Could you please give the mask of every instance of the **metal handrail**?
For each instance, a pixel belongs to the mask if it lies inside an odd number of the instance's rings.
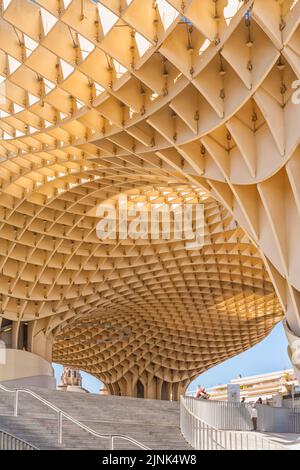
[[[188,442],[197,449],[199,445],[202,449],[207,449],[212,448],[224,450],[232,449],[233,441],[236,445],[240,442],[243,447],[243,438],[245,438],[247,451],[249,447],[249,440],[254,439],[256,449],[258,439],[262,444],[262,448],[269,449],[272,447],[278,450],[287,450],[285,446],[271,440],[263,436],[256,432],[242,432],[231,430],[221,430],[214,427],[188,409],[184,395],[181,398],[181,411],[180,415],[181,419],[181,432]],[[223,434],[225,445],[222,444],[222,439],[218,443],[218,435],[220,438]],[[186,425],[184,411],[188,414],[188,422]],[[204,437],[205,442],[201,443],[201,436]],[[229,441],[229,448],[227,445],[227,436]],[[188,432],[186,432],[187,426],[189,426]]]
[[[102,434],[90,428],[74,418],[67,413],[39,395],[29,389],[21,388],[15,389],[11,389],[0,384],[0,389],[6,392],[11,393],[15,393],[14,412],[14,416],[18,416],[19,393],[26,393],[30,395],[48,407],[55,411],[58,415],[58,443],[62,446],[63,436],[63,418],[64,418],[96,437],[110,440],[110,450],[114,450],[114,442],[116,439],[125,440],[130,442],[134,444],[138,447],[144,450],[151,450],[151,449],[133,438],[129,436],[120,434]]]
[[[209,425],[221,430],[251,431],[253,427],[251,420],[251,412],[252,406],[248,403],[244,403],[223,401],[198,399],[194,397],[185,396],[185,402],[189,410],[193,412],[202,419],[206,421]],[[258,414],[257,427],[258,431],[281,433],[300,433],[300,408],[274,407],[263,404],[256,404]]]
[[[185,402],[189,410],[213,427],[217,429],[236,431],[252,431],[251,414],[250,412],[252,407],[248,403],[242,404],[240,403],[200,399],[189,396],[185,396]]]
[[[0,428],[0,450],[39,450],[37,447],[29,443],[23,439],[21,439],[12,434],[7,432]],[[11,445],[13,443],[15,444],[10,447],[12,448],[8,448],[8,442],[9,440]]]

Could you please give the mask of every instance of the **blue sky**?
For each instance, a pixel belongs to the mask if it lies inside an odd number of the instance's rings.
[[[189,387],[190,390],[195,390],[198,383],[208,388],[212,386],[224,383],[228,383],[231,379],[235,378],[240,374],[244,376],[270,372],[287,369],[292,367],[287,353],[287,342],[281,322],[273,330],[270,335],[257,345],[247,351],[212,368],[198,377]],[[83,378],[83,386],[93,393],[98,393],[101,386],[101,382],[88,374],[82,372]],[[55,373],[58,384],[59,383],[62,369],[60,365],[54,364]]]

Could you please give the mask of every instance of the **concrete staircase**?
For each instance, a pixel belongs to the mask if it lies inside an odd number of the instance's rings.
[[[121,434],[130,436],[153,450],[185,450],[190,448],[180,433],[179,420],[179,404],[174,402],[97,395],[45,390],[32,387],[33,391],[90,428],[103,434]],[[28,394],[21,393],[19,403],[19,417],[13,417],[14,394],[0,391],[0,429],[10,433],[21,439],[25,440],[40,449],[109,449],[109,440],[97,438],[65,419],[63,421],[63,446],[57,444],[57,414],[52,410]],[[115,443],[116,449],[138,449],[134,444],[118,439]]]

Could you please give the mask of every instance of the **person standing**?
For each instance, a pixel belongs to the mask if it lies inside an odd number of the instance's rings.
[[[253,404],[251,411],[251,418],[253,426],[253,430],[256,431],[257,431],[257,427],[258,413],[256,406],[256,404]]]

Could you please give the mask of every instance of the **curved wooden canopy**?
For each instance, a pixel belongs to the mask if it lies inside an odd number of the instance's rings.
[[[2,317],[18,322],[30,321],[30,348],[41,353],[40,347],[35,345],[44,334],[54,344],[53,357],[56,361],[89,371],[111,386],[111,392],[133,394],[138,379],[147,387],[154,380],[187,384],[196,374],[258,342],[267,334],[285,311],[290,330],[299,337],[300,279],[300,178],[299,127],[300,107],[292,103],[294,81],[300,77],[300,1],[285,0],[25,0],[3,0],[0,21],[0,296]],[[204,203],[207,229],[205,246],[200,252],[189,251],[178,241],[102,243],[96,237],[94,208],[102,201],[115,199],[118,194],[185,202],[189,196]],[[100,339],[110,333],[112,341]]]

